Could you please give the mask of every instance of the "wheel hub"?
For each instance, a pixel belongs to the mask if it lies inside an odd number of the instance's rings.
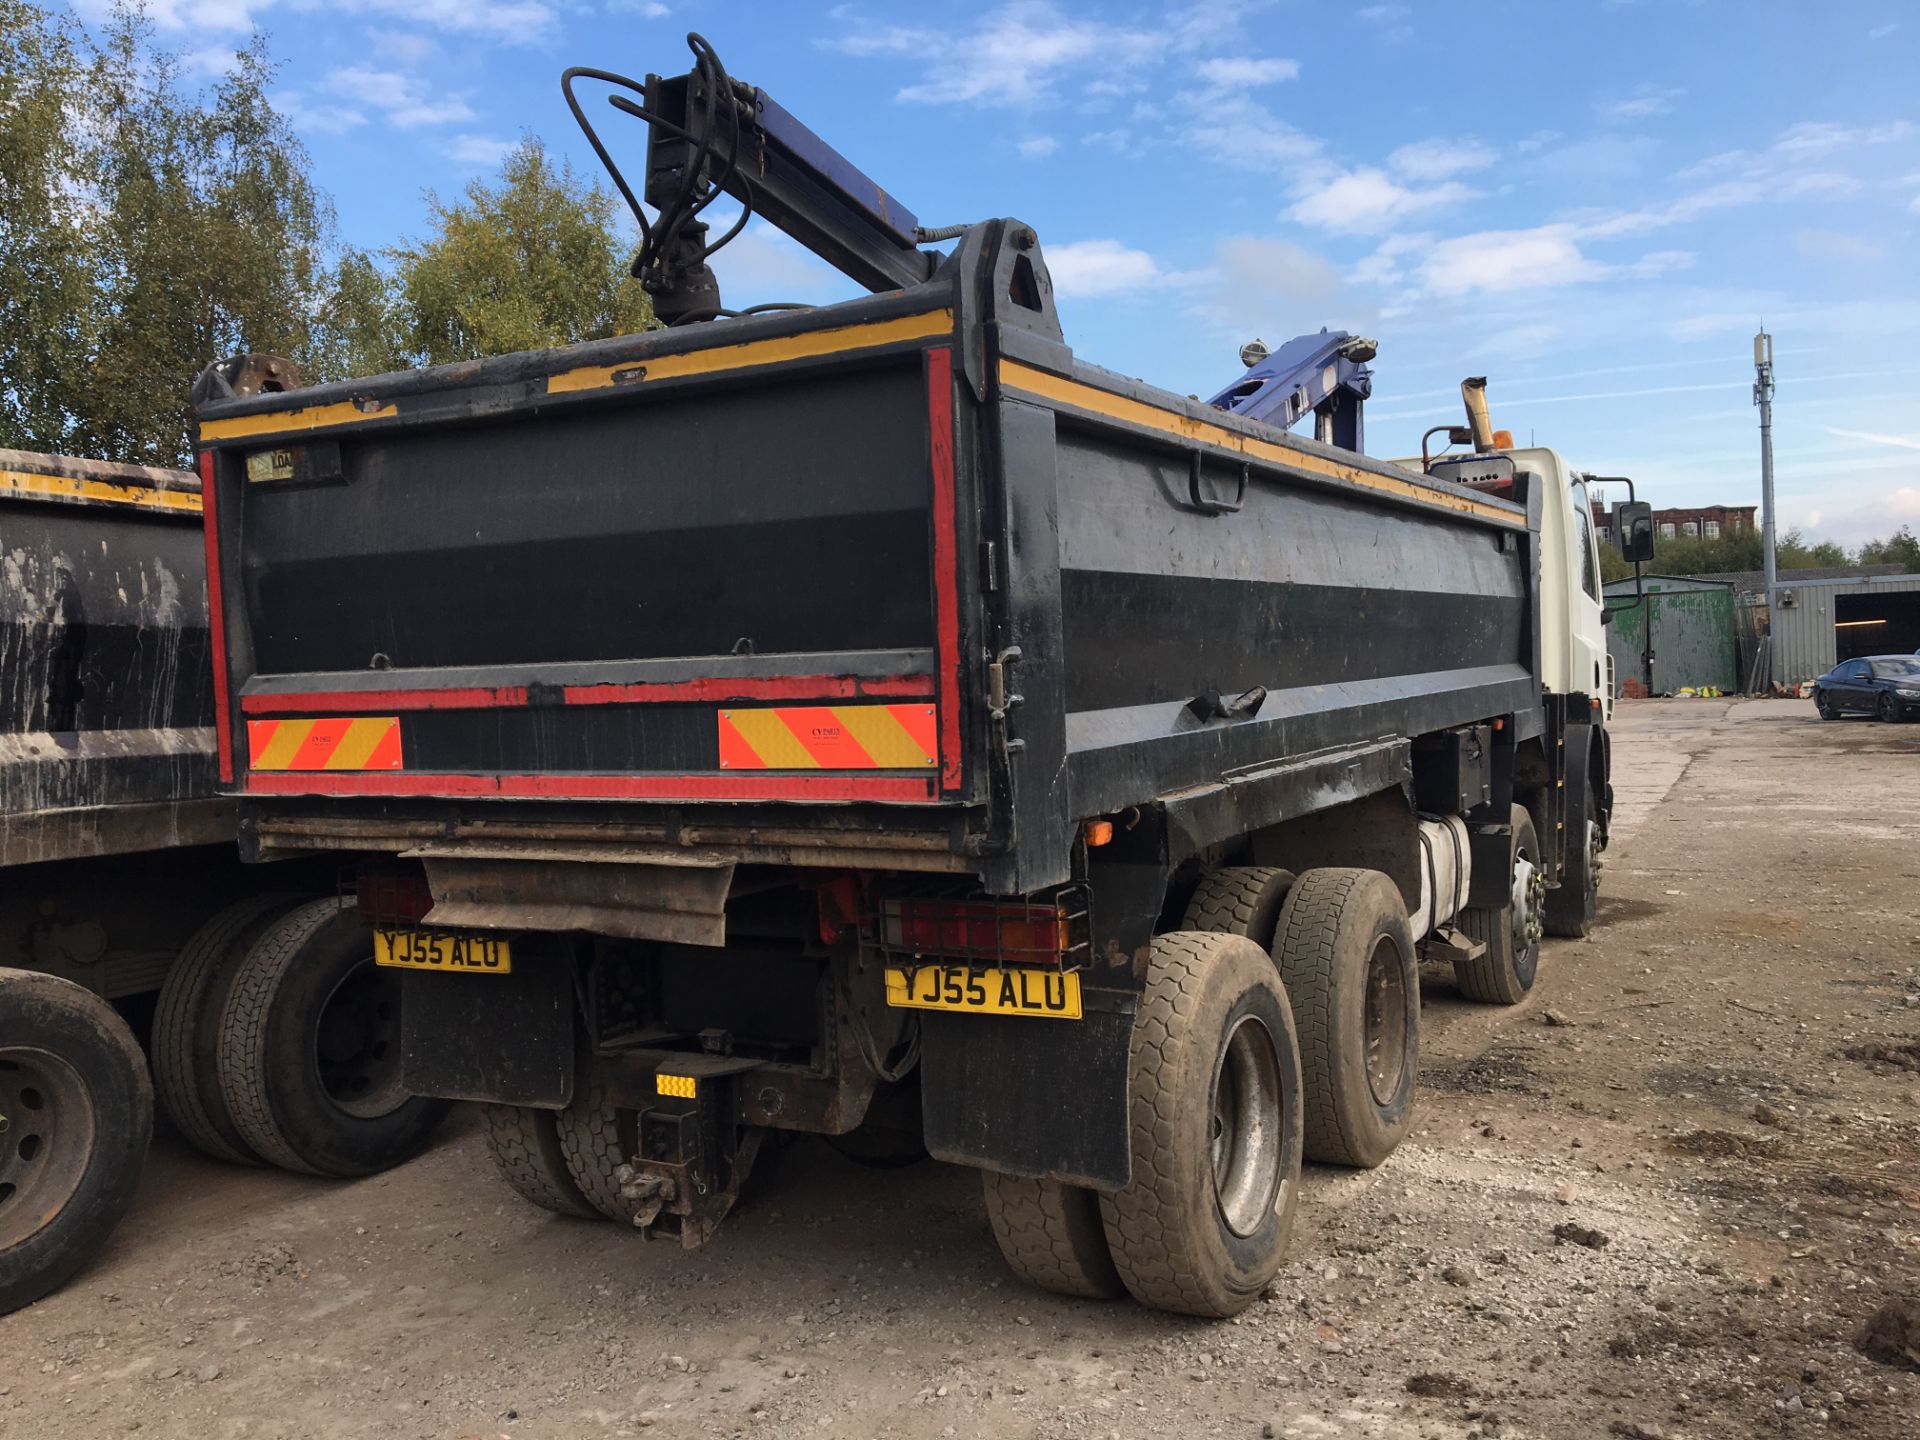
[[[1548,888],[1545,876],[1534,864],[1530,857],[1522,853],[1515,860],[1510,909],[1513,937],[1516,950],[1524,951],[1538,944],[1544,935],[1544,908]]]
[[[1245,1237],[1256,1233],[1276,1209],[1283,1177],[1285,1102],[1276,1047],[1265,1025],[1254,1016],[1243,1016],[1231,1031],[1217,1063],[1210,1118],[1210,1136],[1216,1201],[1225,1224],[1234,1234]]]
[[[0,1048],[0,1143],[0,1251],[12,1247],[38,1231],[74,1195],[84,1177],[95,1140],[94,1112],[86,1083],[70,1062],[42,1048],[22,1046]]]
[[[1379,937],[1369,958],[1365,996],[1366,1067],[1369,1087],[1376,1105],[1387,1106],[1398,1096],[1406,1071],[1408,995],[1400,950],[1389,935]]]
[[[321,1010],[316,1033],[316,1058],[322,1084],[331,1100],[347,1113],[363,1118],[378,1118],[395,1110],[409,1098],[402,1087],[398,977],[375,966],[370,957],[342,980]]]

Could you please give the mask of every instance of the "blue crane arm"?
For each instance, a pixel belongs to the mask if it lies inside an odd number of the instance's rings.
[[[1288,429],[1310,412],[1316,417],[1316,438],[1357,453],[1364,449],[1363,406],[1371,391],[1371,374],[1366,364],[1378,352],[1375,342],[1344,332],[1323,331],[1301,336],[1266,354],[1256,341],[1242,356],[1253,361],[1240,379],[1210,399],[1212,407]]]

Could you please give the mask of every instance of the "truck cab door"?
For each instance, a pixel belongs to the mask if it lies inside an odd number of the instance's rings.
[[[1599,562],[1587,486],[1577,479],[1570,487],[1571,523],[1568,527],[1568,576],[1578,578],[1578,591],[1569,595],[1571,688],[1601,699],[1603,716],[1611,717],[1612,699],[1606,679],[1608,667],[1605,629],[1601,621],[1603,601]]]

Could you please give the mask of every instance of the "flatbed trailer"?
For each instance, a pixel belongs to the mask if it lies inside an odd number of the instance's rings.
[[[406,1087],[486,1102],[503,1174],[535,1202],[705,1241],[767,1138],[916,1114],[932,1155],[980,1168],[1002,1250],[1036,1284],[1212,1315],[1244,1307],[1280,1263],[1302,1158],[1377,1165],[1410,1125],[1422,958],[1451,961],[1469,995],[1512,1004],[1532,987],[1542,931],[1587,926],[1610,800],[1597,562],[1578,477],[1547,449],[1475,454],[1464,484],[1294,436],[1086,364],[1066,346],[1037,234],[1016,219],[971,226],[926,280],[861,300],[255,397],[204,395],[198,413],[213,579],[221,766],[252,858],[330,851],[358,865],[358,903],[401,986]]]

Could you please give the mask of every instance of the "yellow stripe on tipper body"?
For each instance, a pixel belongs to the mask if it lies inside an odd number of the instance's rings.
[[[365,768],[374,751],[397,722],[391,717],[357,718],[351,721],[335,748],[326,760],[323,768],[330,770],[360,770]]]
[[[546,389],[555,395],[614,386],[617,376],[631,376],[638,380],[652,381],[735,370],[949,335],[953,328],[953,311],[944,309],[883,321],[879,321],[658,356],[637,356],[612,365],[582,367],[549,376]]]
[[[202,511],[202,497],[194,492],[124,484],[93,479],[5,469],[0,469],[0,490],[45,499],[93,501],[198,516]]]
[[[770,769],[819,769],[820,762],[788,727],[777,709],[743,709],[726,712],[725,718],[758,756],[762,767]]]
[[[392,404],[377,405],[368,410],[355,401],[342,401],[337,403],[203,421],[198,432],[203,442],[236,440],[260,435],[290,433],[327,428],[364,421],[391,418],[398,413]]]
[[[1269,442],[1175,411],[1061,377],[1011,359],[1000,360],[999,379],[1003,387],[1138,426],[1149,428],[1198,444],[1210,444],[1238,452],[1246,457],[1282,464],[1423,504],[1522,528],[1527,524],[1524,516],[1482,500],[1338,462],[1315,453]]]

